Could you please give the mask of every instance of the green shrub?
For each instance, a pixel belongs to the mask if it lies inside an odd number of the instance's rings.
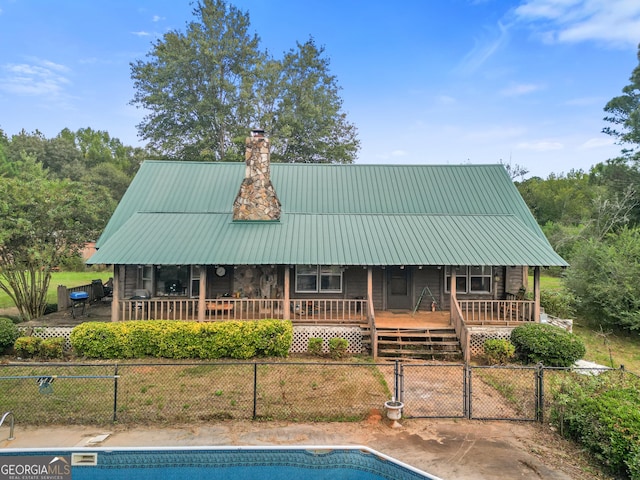
[[[40,348],[42,343],[42,339],[38,337],[28,336],[20,337],[15,340],[14,347],[15,352],[18,357],[25,358],[30,358],[35,356],[40,353]]]
[[[490,364],[504,364],[509,362],[515,355],[515,346],[510,341],[503,339],[489,339],[484,342],[484,351],[486,360]]]
[[[577,336],[559,327],[547,324],[527,324],[515,328],[511,334],[511,342],[514,344],[517,356],[526,363],[542,363],[547,366],[560,367],[568,367],[584,356],[586,349],[582,340]]]
[[[566,319],[574,318],[575,316],[576,300],[573,294],[565,290],[560,291],[542,290],[540,292],[540,303],[546,313],[555,317]]]
[[[98,322],[86,322],[74,328],[71,333],[71,343],[78,355],[93,358],[135,358],[154,357],[178,359],[200,358],[205,359],[227,358],[246,359],[258,356],[287,356],[293,339],[293,328],[291,322],[276,320],[263,320],[259,321],[234,321],[207,323],[172,321],[137,321],[106,323]]]
[[[39,351],[40,356],[47,359],[58,359],[63,358],[64,354],[65,337],[55,337],[53,338],[45,339],[41,342],[40,346]]]
[[[634,480],[640,480],[640,385],[636,380],[635,384],[623,378],[619,372],[608,372],[595,376],[578,376],[568,381],[563,382],[560,389],[554,392],[551,412],[552,420],[558,427],[562,434],[579,442],[586,448],[604,465],[608,467],[617,478],[630,478]]]
[[[56,303],[47,303],[45,306],[44,315],[46,315],[57,312],[58,310],[58,304]]]
[[[317,356],[322,356],[323,352],[323,339],[315,337],[313,338],[309,338],[307,350],[309,354]]]
[[[19,331],[13,321],[7,318],[0,317],[0,353],[1,353],[13,345],[15,341],[19,336]]]
[[[348,347],[348,342],[345,338],[335,337],[329,340],[329,354],[332,359],[338,359],[342,358],[346,355]]]

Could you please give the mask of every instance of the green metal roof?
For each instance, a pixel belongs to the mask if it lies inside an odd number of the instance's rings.
[[[232,206],[245,173],[245,164],[148,161],[144,163],[113,215],[97,244],[99,250],[88,263],[125,264],[316,264],[341,265],[514,265],[567,266],[566,262],[553,251],[502,165],[345,165],[271,164],[271,178],[283,208],[280,222],[232,222]]]

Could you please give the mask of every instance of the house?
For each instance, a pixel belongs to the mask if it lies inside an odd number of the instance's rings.
[[[114,265],[112,321],[141,318],[210,321],[233,319],[283,318],[301,323],[365,325],[375,332],[376,320],[388,312],[403,312],[410,316],[435,311],[446,317],[465,346],[465,329],[472,324],[509,324],[540,319],[539,284],[540,267],[568,265],[555,253],[502,165],[381,165],[269,164],[269,139],[256,130],[247,139],[246,164],[158,161],[144,162],[99,239],[89,263]],[[533,301],[516,295],[527,283],[528,267],[534,269]]]

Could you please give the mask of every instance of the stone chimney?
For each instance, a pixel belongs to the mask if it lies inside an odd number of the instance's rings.
[[[270,151],[269,140],[264,136],[264,131],[255,129],[246,140],[246,170],[245,176],[233,205],[233,221],[272,221],[280,219],[281,205],[270,179]]]

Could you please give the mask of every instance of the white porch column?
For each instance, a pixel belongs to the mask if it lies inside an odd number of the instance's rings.
[[[198,310],[198,322],[204,322],[206,309],[205,307],[206,293],[206,286],[207,288],[206,279],[206,266],[202,264],[199,268],[199,287]]]
[[[534,322],[539,323],[540,321],[541,306],[540,303],[540,266],[535,266],[534,269],[534,319],[533,317]]]
[[[290,320],[290,266],[286,264],[284,272],[284,282],[283,303],[284,301],[283,308],[283,320]]]

